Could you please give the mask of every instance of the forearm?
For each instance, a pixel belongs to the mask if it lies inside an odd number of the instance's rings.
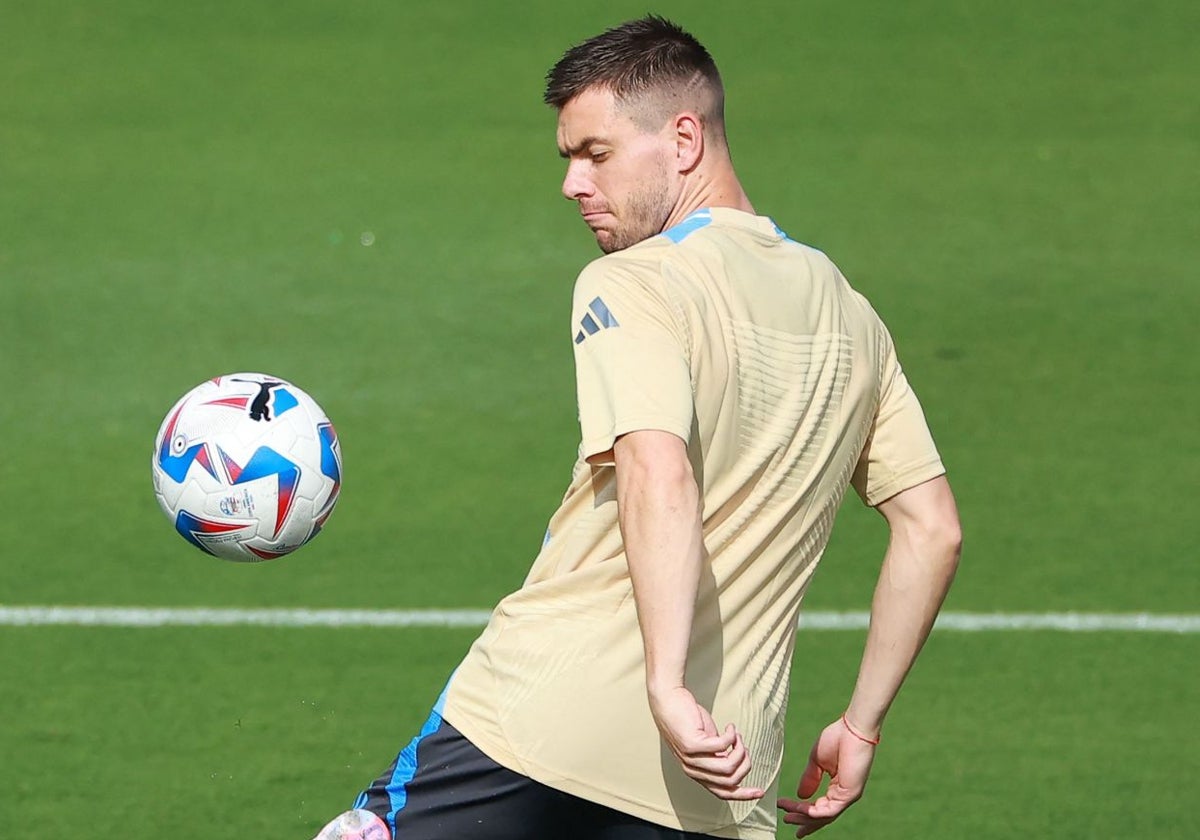
[[[959,554],[959,539],[956,527],[929,530],[906,521],[895,525],[873,598],[870,627],[856,686],[845,715],[856,729],[871,737],[878,734],[886,714],[929,634],[956,571]]]
[[[666,441],[666,453],[661,446],[633,446],[622,451],[621,440],[617,448],[617,485],[619,518],[645,650],[647,687],[651,695],[683,685],[697,592],[704,558],[699,493],[682,445],[675,439]]]

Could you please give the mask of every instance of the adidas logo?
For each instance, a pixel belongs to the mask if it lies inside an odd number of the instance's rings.
[[[597,297],[589,305],[589,312],[584,315],[580,323],[582,328],[575,337],[574,344],[581,344],[588,336],[593,335],[601,330],[620,326],[618,322],[601,298]]]

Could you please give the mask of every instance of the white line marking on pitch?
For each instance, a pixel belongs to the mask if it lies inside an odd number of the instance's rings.
[[[348,627],[483,627],[491,614],[488,610],[450,609],[377,610],[371,609],[284,609],[97,607],[65,606],[0,606],[0,626],[46,626],[51,625],[131,627],[193,626]],[[942,630],[967,632],[1033,630],[1068,632],[1093,632],[1102,631],[1200,634],[1200,614],[1098,613],[999,613],[943,612],[935,625]],[[860,630],[868,627],[868,612],[803,611],[799,624],[802,630]]]

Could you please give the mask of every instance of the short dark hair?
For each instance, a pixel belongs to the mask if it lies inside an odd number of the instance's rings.
[[[625,102],[666,89],[684,90],[698,84],[705,86],[713,100],[713,112],[704,116],[723,124],[724,91],[720,75],[710,54],[699,41],[676,24],[660,16],[649,15],[640,19],[626,22],[569,49],[546,75],[545,103],[559,110],[584,91],[593,88],[607,88],[620,101]]]

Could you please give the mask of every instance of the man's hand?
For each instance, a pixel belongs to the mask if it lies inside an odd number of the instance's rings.
[[[814,746],[797,790],[800,800],[780,799],[777,806],[785,812],[784,822],[799,826],[796,837],[804,837],[832,822],[862,796],[875,753],[874,745],[863,739],[877,736],[888,710],[931,629],[957,568],[961,545],[961,529],[953,495],[943,475],[897,493],[877,506],[889,524],[890,540],[872,602],[870,626],[855,688],[846,708],[849,722],[863,737],[851,733],[844,717],[826,727]],[[813,800],[826,773],[832,778],[826,792]]]
[[[875,746],[852,735],[840,718],[824,729],[810,753],[808,764],[800,780],[797,793],[801,800],[781,798],[776,805],[785,812],[783,819],[785,823],[798,826],[796,837],[804,837],[829,824],[862,796],[875,754]],[[811,802],[805,801],[816,794],[824,775],[832,777],[825,793]]]
[[[689,690],[682,686],[651,695],[650,702],[655,721],[665,741],[680,763],[686,775],[695,780],[716,797],[727,800],[751,800],[761,798],[765,793],[763,789],[743,787],[739,785],[751,770],[750,754],[735,727],[730,723],[723,733],[719,732],[709,711],[699,704]]]

